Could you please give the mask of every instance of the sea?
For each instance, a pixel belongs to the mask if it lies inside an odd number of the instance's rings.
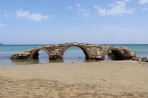
[[[35,64],[50,63],[50,61],[48,55],[45,51],[41,50],[39,52],[39,59],[37,60],[12,60],[9,58],[13,55],[24,51],[27,50],[34,48],[38,46],[41,46],[39,45],[1,45],[0,48],[0,66],[7,66],[24,65]],[[65,52],[63,57],[63,62],[85,62],[85,55],[82,50],[78,47],[76,46],[72,46],[68,48]],[[117,46],[126,47],[134,51],[135,53],[136,51],[137,56],[142,57],[148,57],[148,44],[111,44],[109,45]],[[106,60],[111,60],[107,58],[106,58]]]

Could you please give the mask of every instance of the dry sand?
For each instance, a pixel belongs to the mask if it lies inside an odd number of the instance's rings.
[[[101,62],[97,62],[75,63],[58,63],[40,64],[28,65],[6,66],[0,67],[0,98],[148,98],[148,65],[147,63],[132,61],[103,61]]]

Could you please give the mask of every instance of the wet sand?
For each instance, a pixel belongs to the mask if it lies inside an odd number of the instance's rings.
[[[74,63],[60,63],[38,64],[26,65],[6,66],[0,67],[0,98],[148,98],[148,64],[143,62],[131,61],[103,61],[101,62],[96,62]]]

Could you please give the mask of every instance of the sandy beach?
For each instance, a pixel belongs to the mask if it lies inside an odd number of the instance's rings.
[[[131,61],[103,61],[99,62],[95,62],[73,63],[60,63],[38,64],[26,65],[6,66],[1,66],[0,69],[0,98],[148,98],[148,64],[143,62]]]

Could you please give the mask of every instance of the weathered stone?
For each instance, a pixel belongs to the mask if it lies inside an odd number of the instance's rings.
[[[140,57],[133,57],[132,60],[137,61],[142,61]]]
[[[65,51],[70,47],[72,46],[76,46],[80,48],[81,48],[85,55],[87,61],[88,60],[104,60],[105,56],[105,55],[109,54],[110,55],[116,59],[123,60],[131,59],[136,56],[135,52],[134,52],[129,49],[121,47],[114,46],[100,45],[92,44],[78,43],[74,42],[72,43],[59,44],[53,45],[43,46],[39,46],[33,49],[26,51],[23,52],[18,54],[12,55],[11,59],[38,59],[38,51],[43,50],[49,55],[49,59],[52,60],[56,60],[60,61],[63,60],[63,56]]]
[[[144,62],[148,62],[148,61],[147,57],[144,57],[140,59]]]

